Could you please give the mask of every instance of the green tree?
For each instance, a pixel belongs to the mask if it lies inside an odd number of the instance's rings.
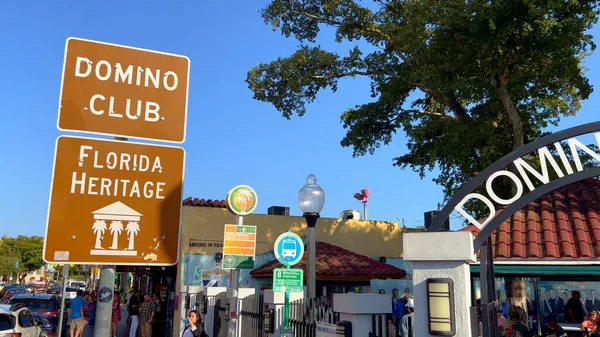
[[[26,282],[26,277],[29,272],[39,270],[44,264],[42,255],[43,247],[43,238],[38,236],[19,236],[15,238],[16,252],[19,259],[19,265],[17,269],[17,272],[19,276],[19,282],[22,283]]]
[[[294,54],[255,67],[248,72],[247,82],[257,100],[269,102],[287,118],[295,114],[301,116],[320,91],[328,88],[335,91],[341,79],[362,76],[370,78],[373,100],[347,110],[340,116],[347,135],[341,141],[342,146],[353,148],[355,157],[373,152],[380,146],[391,142],[394,134],[402,129],[406,135],[408,152],[394,159],[394,165],[415,170],[421,177],[437,166],[441,173],[433,180],[444,188],[445,199],[449,197],[473,176],[507,153],[540,136],[544,127],[557,124],[562,115],[574,115],[580,109],[580,101],[588,97],[593,89],[584,74],[582,59],[596,47],[587,31],[596,21],[597,1],[553,1],[511,0],[499,1],[427,0],[422,1],[374,0],[370,8],[352,0],[275,0],[262,11],[263,19],[287,37],[293,36],[303,43]],[[357,46],[344,55],[314,45],[323,26],[334,27],[336,41],[356,41]]]
[[[19,260],[16,253],[15,238],[3,237],[0,241],[0,279],[9,279],[12,273],[16,272],[15,265]]]
[[[401,130],[406,134],[408,152],[394,159],[394,165],[415,170],[421,177],[437,166],[441,173],[433,180],[443,188],[446,199],[477,173],[511,151],[541,136],[544,127],[557,124],[562,116],[573,115],[579,110],[581,100],[588,98],[592,90],[581,62],[595,47],[588,31],[597,20],[598,1],[484,0],[374,0],[370,3],[348,0],[274,0],[261,12],[265,22],[287,37],[294,37],[302,43],[294,54],[255,67],[248,72],[247,82],[256,99],[270,103],[288,119],[295,114],[301,116],[320,91],[328,88],[335,91],[341,79],[363,76],[370,79],[373,100],[342,112],[341,119],[347,133],[341,142],[342,146],[353,148],[355,156],[361,156],[391,142],[394,134]],[[344,55],[314,45],[323,26],[334,28],[336,42],[349,41],[358,45]],[[510,294],[521,294],[511,299],[511,306],[525,307],[524,289],[510,289]],[[515,278],[510,287],[523,283]]]

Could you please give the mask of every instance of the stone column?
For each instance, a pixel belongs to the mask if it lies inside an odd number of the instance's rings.
[[[422,232],[418,233],[405,233],[403,239],[403,256],[405,260],[412,262],[413,274],[413,294],[415,302],[415,328],[417,336],[430,337],[428,326],[427,279],[434,278],[451,278],[454,283],[454,296],[456,336],[466,337],[471,336],[470,326],[471,285],[469,264],[476,262],[473,246],[473,235],[469,232]]]

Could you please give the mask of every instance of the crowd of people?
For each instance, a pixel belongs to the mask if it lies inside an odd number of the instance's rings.
[[[401,336],[402,337],[416,337],[414,315],[414,301],[409,288],[405,288],[403,297],[399,297],[399,293],[398,289],[392,289],[392,313],[389,318],[388,323],[389,321],[388,327],[389,335],[395,337]]]
[[[133,290],[127,295],[126,299],[128,314],[128,337],[152,337],[152,324],[154,323],[156,314],[161,311],[160,301],[157,295],[150,296],[149,294],[140,295],[139,290]],[[78,290],[76,297],[70,301],[69,310],[70,336],[77,337],[82,337],[83,331],[86,327],[93,328],[96,320],[96,313],[98,298],[98,290],[90,292]],[[110,334],[111,337],[117,337],[117,323],[122,320],[121,311],[121,295],[119,291],[115,290],[111,299],[112,307]]]

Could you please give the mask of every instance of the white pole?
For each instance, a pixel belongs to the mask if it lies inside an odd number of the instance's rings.
[[[58,332],[58,336],[62,336],[62,332],[63,324],[65,317],[65,302],[67,283],[68,274],[69,270],[69,265],[64,263],[63,268],[63,280],[61,297],[60,312],[61,314],[59,318]]]
[[[233,269],[230,273],[230,289],[231,293],[230,302],[230,309],[228,315],[231,313],[235,313],[234,317],[229,316],[228,331],[228,337],[237,337],[238,305],[238,293],[239,287],[240,269]],[[237,214],[236,219],[236,224],[239,226],[243,225],[243,216]]]
[[[99,275],[98,298],[96,309],[96,320],[94,328],[94,337],[107,337],[111,336],[110,333],[112,313],[112,306],[114,293],[116,266],[114,265],[106,265],[102,267]],[[113,137],[114,140],[127,141],[127,138],[121,137]]]

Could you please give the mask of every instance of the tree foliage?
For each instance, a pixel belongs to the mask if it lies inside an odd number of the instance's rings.
[[[0,272],[5,276],[16,273],[20,283],[23,283],[28,273],[39,269],[45,264],[42,257],[43,243],[43,238],[38,236],[19,236],[15,238],[3,238],[0,242],[0,253],[2,257],[0,259]],[[18,268],[16,264],[18,261]]]
[[[383,0],[363,1],[341,0],[274,0],[261,12],[265,22],[287,37],[294,37],[302,43],[297,51],[290,56],[258,65],[249,71],[246,80],[256,99],[270,103],[288,119],[293,115],[302,116],[321,90],[329,89],[336,91],[339,80],[360,76],[370,78],[373,100],[347,110],[340,115],[342,123],[347,132],[340,145],[353,148],[355,156],[362,156],[390,143],[400,129],[406,134],[408,152],[395,158],[393,164],[403,168],[409,167],[423,176],[437,166],[441,173],[433,180],[443,187],[446,199],[477,173],[514,149],[541,136],[543,127],[556,124],[562,116],[574,115],[592,91],[581,62],[595,47],[588,30],[596,22],[598,1],[556,0]],[[336,42],[348,41],[357,45],[343,55],[316,45],[321,29],[326,26],[335,29]]]

